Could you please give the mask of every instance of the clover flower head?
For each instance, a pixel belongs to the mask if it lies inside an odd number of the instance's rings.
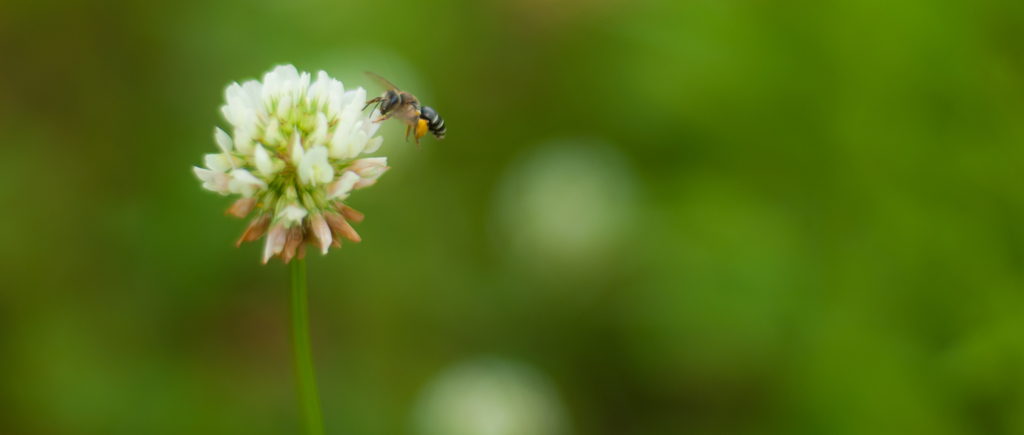
[[[234,194],[242,195],[226,213],[241,218],[256,214],[237,244],[257,240],[267,234],[263,263],[276,255],[287,263],[295,256],[304,257],[306,244],[313,245],[326,254],[331,246],[340,247],[342,237],[357,242],[361,239],[348,222],[361,222],[363,215],[342,203],[354,190],[370,186],[389,168],[385,157],[359,158],[360,154],[377,152],[384,139],[375,135],[380,124],[372,121],[380,116],[379,109],[364,115],[366,92],[362,87],[346,91],[342,83],[320,70],[314,82],[309,73],[297,71],[293,65],[283,65],[266,74],[262,81],[253,80],[241,84],[233,83],[226,89],[226,103],[220,111],[231,126],[231,134],[219,128],[214,129],[214,139],[220,152],[205,155],[205,168],[194,167],[195,173],[205,188],[225,195]]]

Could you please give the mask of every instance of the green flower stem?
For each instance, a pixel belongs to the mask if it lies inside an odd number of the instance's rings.
[[[306,434],[313,435],[323,435],[324,431],[322,415],[317,390],[311,350],[308,315],[308,308],[306,278],[306,268],[304,259],[292,259],[290,267],[293,355],[298,391],[298,398],[301,418],[306,429]]]

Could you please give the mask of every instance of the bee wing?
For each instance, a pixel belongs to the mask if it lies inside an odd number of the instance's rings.
[[[394,117],[401,120],[406,124],[410,126],[414,126],[418,123],[420,112],[411,104],[406,104],[402,107],[395,111]]]
[[[398,91],[400,90],[397,87],[379,75],[372,72],[367,71],[363,73],[368,77],[378,82],[382,85],[387,89],[390,89]]]

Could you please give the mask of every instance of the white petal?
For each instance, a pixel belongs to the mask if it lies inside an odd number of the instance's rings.
[[[351,171],[347,171],[336,181],[327,186],[327,199],[346,199],[354,186],[361,178],[355,173]]]
[[[295,139],[292,146],[292,161],[293,165],[297,167],[300,166],[305,154],[305,151],[302,145],[301,140],[301,136],[297,131],[294,135]]]
[[[322,112],[316,114],[316,127],[308,138],[312,145],[323,145],[325,140],[327,140],[327,131],[328,125],[327,116]]]
[[[242,87],[237,83],[231,83],[225,90],[225,100],[229,105],[234,106],[245,106],[246,102],[245,100],[246,96],[244,91]]]
[[[255,110],[247,93],[237,83],[233,83],[225,90],[225,97],[227,104],[226,109],[222,109],[227,119],[235,126],[243,126],[247,121],[247,114]]]
[[[328,160],[328,149],[323,146],[318,146],[313,148],[306,154],[298,168],[298,175],[303,184],[312,185],[320,184],[329,182],[333,179],[334,171]]]
[[[301,223],[302,219],[309,213],[306,209],[300,206],[294,204],[290,204],[283,209],[277,216],[286,226],[292,226],[290,224]]]
[[[311,77],[308,72],[302,72],[299,77],[298,93],[295,98],[306,94],[310,86],[310,81]]]
[[[381,116],[379,109],[374,109],[372,113],[367,117],[363,125],[363,129],[366,131],[368,137],[372,137],[377,131],[384,122],[371,122]]]
[[[277,119],[275,118],[270,121],[266,127],[265,132],[264,138],[263,142],[272,146],[276,146],[281,143],[284,139],[280,132],[280,125]]]
[[[293,106],[293,100],[291,95],[286,95],[282,97],[278,104],[277,113],[278,117],[282,119],[288,119],[291,114]]]
[[[246,95],[241,86],[237,83],[232,83],[225,89],[225,99],[230,105],[239,104],[244,104],[244,98],[246,98]]]
[[[207,167],[212,170],[223,173],[233,169],[233,163],[231,158],[226,154],[206,154],[204,159]]]
[[[277,165],[275,165],[270,155],[261,144],[256,145],[255,154],[256,165],[262,175],[269,178],[278,171]]]
[[[363,153],[373,153],[377,151],[380,147],[383,141],[383,136],[378,136],[369,140],[366,144],[363,150]]]
[[[266,183],[253,175],[245,169],[235,169],[230,172],[231,179],[228,185],[232,193],[239,193],[246,197],[252,197],[255,193],[261,189],[265,189],[268,187]]]
[[[194,167],[194,172],[200,180],[204,182],[203,187],[209,190],[217,192],[226,195],[230,192],[229,185],[230,177],[226,174],[197,167]]]
[[[358,105],[359,108],[362,108],[365,104],[366,96],[366,92],[361,86],[356,89],[351,91],[345,92],[342,98],[341,102],[343,106],[353,106]]]
[[[243,89],[246,93],[252,106],[262,119],[266,119],[267,114],[266,107],[262,100],[262,85],[259,81],[251,80],[242,85]]]
[[[350,141],[352,130],[356,120],[353,118],[343,118],[336,127],[330,140],[330,157],[338,159],[348,158],[347,156],[349,152],[348,145]]]
[[[215,139],[218,145],[224,153],[230,153],[233,149],[233,142],[231,137],[224,131],[218,127],[215,127]]]
[[[314,178],[318,184],[324,184],[328,183],[332,181],[334,177],[334,170],[330,163],[326,161],[317,164],[314,168]],[[322,148],[326,149],[323,147],[319,147]]]
[[[351,117],[360,121],[363,117],[361,109],[365,106],[366,94],[362,88],[358,88],[357,90],[346,93],[346,100],[343,102],[342,117]]]
[[[235,125],[235,120],[234,113],[229,105],[225,105],[221,107],[221,112],[225,119],[233,125]]]
[[[262,188],[266,188],[267,184],[252,174],[248,171],[244,169],[236,169],[231,171],[231,175],[234,179],[245,183],[252,184],[258,186]]]
[[[354,158],[358,156],[365,148],[368,139],[365,132],[362,130],[357,130],[353,135],[348,146],[348,151],[347,158]]]
[[[292,64],[285,64],[287,65],[282,65],[275,68],[275,72],[277,73],[279,82],[282,83],[288,82],[293,87],[297,87],[299,83],[299,75],[297,70]],[[282,91],[287,91],[291,89],[282,88]]]
[[[266,107],[270,107],[273,100],[278,98],[279,88],[280,85],[278,80],[278,76],[274,70],[265,74],[262,82],[263,86],[261,92],[263,103]]]
[[[248,129],[246,128],[235,128],[234,133],[234,144],[238,152],[239,152],[245,155],[253,155],[254,149],[254,144]]]
[[[343,84],[340,81],[332,80],[328,90],[328,116],[331,117],[338,116],[342,110],[343,104],[343,97],[345,93]]]
[[[321,110],[326,102],[331,84],[331,80],[327,73],[322,70],[318,72],[317,81],[310,86],[309,92],[310,98],[313,98],[317,102],[316,109]]]

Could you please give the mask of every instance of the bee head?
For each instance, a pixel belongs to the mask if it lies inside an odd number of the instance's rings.
[[[394,109],[398,106],[400,102],[400,98],[397,92],[393,90],[388,90],[382,98],[380,110],[382,114],[386,114],[390,111]]]

